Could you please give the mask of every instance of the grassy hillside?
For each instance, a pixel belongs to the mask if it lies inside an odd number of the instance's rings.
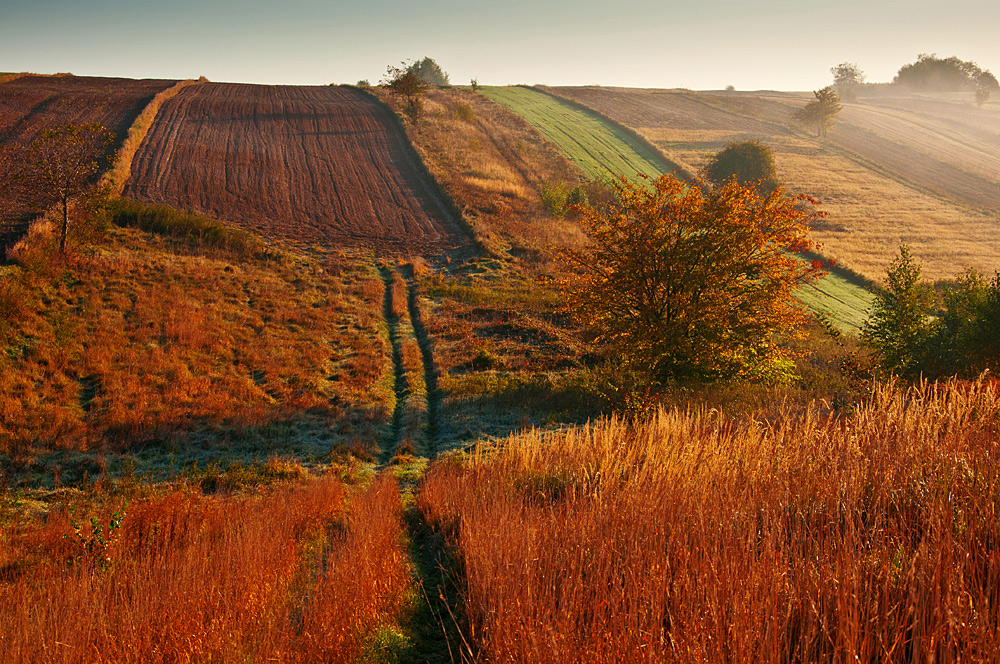
[[[551,95],[523,87],[485,87],[481,90],[487,96],[522,116],[525,120],[563,151],[567,156],[591,177],[630,175],[638,172],[655,175],[673,170],[677,167],[653,154],[630,135],[597,115],[588,113],[577,105],[564,103]],[[817,283],[800,290],[800,300],[811,308],[827,316],[844,331],[856,331],[867,316],[872,297],[870,292],[842,274],[833,271]]]
[[[995,386],[948,385],[899,393],[886,388],[852,415],[829,418],[817,410],[735,420],[719,412],[663,411],[643,423],[606,421],[547,435],[531,431],[430,469],[418,504],[430,520],[448,534],[464,573],[463,604],[478,654],[488,661],[565,663],[674,662],[900,662],[919,660],[996,659],[998,618],[995,606],[996,504],[1000,474],[995,448],[1000,404]]]
[[[644,175],[655,176],[673,170],[673,166],[652,152],[630,135],[599,117],[537,90],[520,86],[500,87],[485,86],[480,89],[483,94],[521,116],[559,149],[591,178]]]
[[[64,260],[54,254],[49,237],[37,233],[15,254],[19,263],[1,268],[0,292],[0,463],[6,473],[44,483],[77,481],[83,472],[100,473],[99,458],[111,460],[119,453],[135,454],[137,471],[168,475],[195,461],[202,466],[214,459],[264,459],[272,455],[291,455],[303,461],[322,463],[345,453],[371,457],[385,441],[394,401],[387,340],[382,316],[383,284],[372,263],[324,253],[294,255],[275,251],[247,253],[234,251],[232,232],[219,235],[181,214],[175,221],[194,230],[188,235],[168,230],[160,218],[156,233],[122,228]]]
[[[793,111],[805,103],[809,95],[790,93],[739,93],[585,87],[552,89],[556,93],[592,107],[637,131],[676,161],[695,173],[729,141],[757,138],[774,147],[780,177],[790,191],[815,196],[829,216],[816,225],[814,235],[823,245],[823,253],[870,278],[879,281],[901,242],[907,242],[924,264],[924,274],[932,279],[949,278],[968,266],[989,273],[1000,267],[1000,115],[1000,105],[987,105],[978,110],[968,99],[951,96],[877,96],[846,104],[837,124],[823,140],[789,120]]]
[[[559,182],[575,184],[583,179],[583,173],[556,148],[519,116],[479,95],[459,88],[431,89],[424,98],[424,112],[418,129],[405,120],[408,137],[434,179],[444,188],[447,196],[457,203],[464,222],[472,231],[479,245],[496,255],[513,254],[521,257],[537,253],[552,245],[566,246],[580,243],[581,232],[577,225],[562,219],[555,219],[543,208],[539,192],[545,184]],[[373,91],[387,106],[396,107],[396,101],[391,94],[381,88]]]

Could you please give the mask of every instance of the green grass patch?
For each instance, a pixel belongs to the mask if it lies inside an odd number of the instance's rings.
[[[874,299],[872,292],[836,271],[832,270],[817,283],[800,288],[796,294],[798,300],[813,310],[824,315],[843,332],[857,333],[868,315],[868,311]]]
[[[194,247],[213,249],[248,258],[269,258],[268,247],[254,234],[228,225],[219,221],[161,205],[149,205],[120,197],[110,204],[111,221],[117,226],[140,229],[148,232],[181,240]]]
[[[631,135],[598,116],[548,94],[531,88],[515,86],[484,86],[479,89],[480,93],[519,115],[556,146],[591,178],[645,175],[655,177],[672,170],[672,166],[644,146]]]

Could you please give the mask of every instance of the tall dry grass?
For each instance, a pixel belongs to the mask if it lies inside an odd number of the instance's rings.
[[[107,186],[116,195],[121,195],[131,174],[131,166],[135,154],[152,125],[160,108],[166,101],[175,96],[185,87],[203,82],[203,79],[186,79],[179,82],[155,95],[136,118],[129,130],[120,148],[117,153],[114,165],[102,176],[101,184]]]
[[[505,440],[497,451],[480,450],[465,462],[439,463],[429,473],[420,496],[420,509],[453,537],[465,574],[464,603],[471,660],[514,662],[913,662],[1000,661],[1000,399],[996,384],[949,384],[899,391],[883,387],[851,417],[820,416],[816,410],[769,420],[733,421],[716,412],[663,412],[639,425],[612,419],[557,434],[528,433]]]
[[[4,662],[143,662],[350,661],[358,658],[371,631],[393,621],[409,595],[409,572],[402,547],[401,505],[397,486],[386,475],[365,491],[351,496],[343,484],[331,478],[317,479],[304,486],[286,487],[268,495],[208,496],[181,489],[127,508],[120,530],[95,555],[61,536],[73,533],[65,513],[51,519],[43,528],[0,538],[0,559],[6,563],[0,576],[0,648]],[[107,525],[106,512],[97,519]]]

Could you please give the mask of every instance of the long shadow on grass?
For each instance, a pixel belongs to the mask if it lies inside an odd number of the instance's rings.
[[[462,635],[463,613],[460,589],[463,576],[462,566],[454,551],[449,547],[444,533],[430,525],[418,507],[411,504],[405,514],[409,538],[409,552],[419,583],[418,596],[406,626],[413,641],[401,660],[407,664],[432,664],[471,661],[469,648]]]

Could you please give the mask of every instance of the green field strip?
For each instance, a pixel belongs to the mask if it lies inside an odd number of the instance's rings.
[[[875,296],[868,290],[854,283],[835,272],[831,272],[814,284],[801,287],[796,294],[796,298],[811,309],[824,315],[843,332],[857,333],[868,316],[868,310],[872,305]]]
[[[639,173],[653,176],[673,170],[671,166],[637,142],[634,138],[605,120],[554,96],[531,88],[515,86],[484,86],[478,90],[491,100],[504,106],[521,117],[558,148],[591,178],[625,175],[632,178]],[[832,270],[816,283],[800,288],[796,294],[797,299],[813,310],[825,316],[839,329],[847,333],[857,333],[866,318],[874,296],[869,290]]]
[[[553,96],[530,88],[509,86],[483,86],[478,90],[489,99],[504,106],[521,117],[558,148],[589,177],[596,178],[625,176],[632,178],[639,174],[655,177],[673,169],[659,157],[651,152],[628,134],[604,120]]]

